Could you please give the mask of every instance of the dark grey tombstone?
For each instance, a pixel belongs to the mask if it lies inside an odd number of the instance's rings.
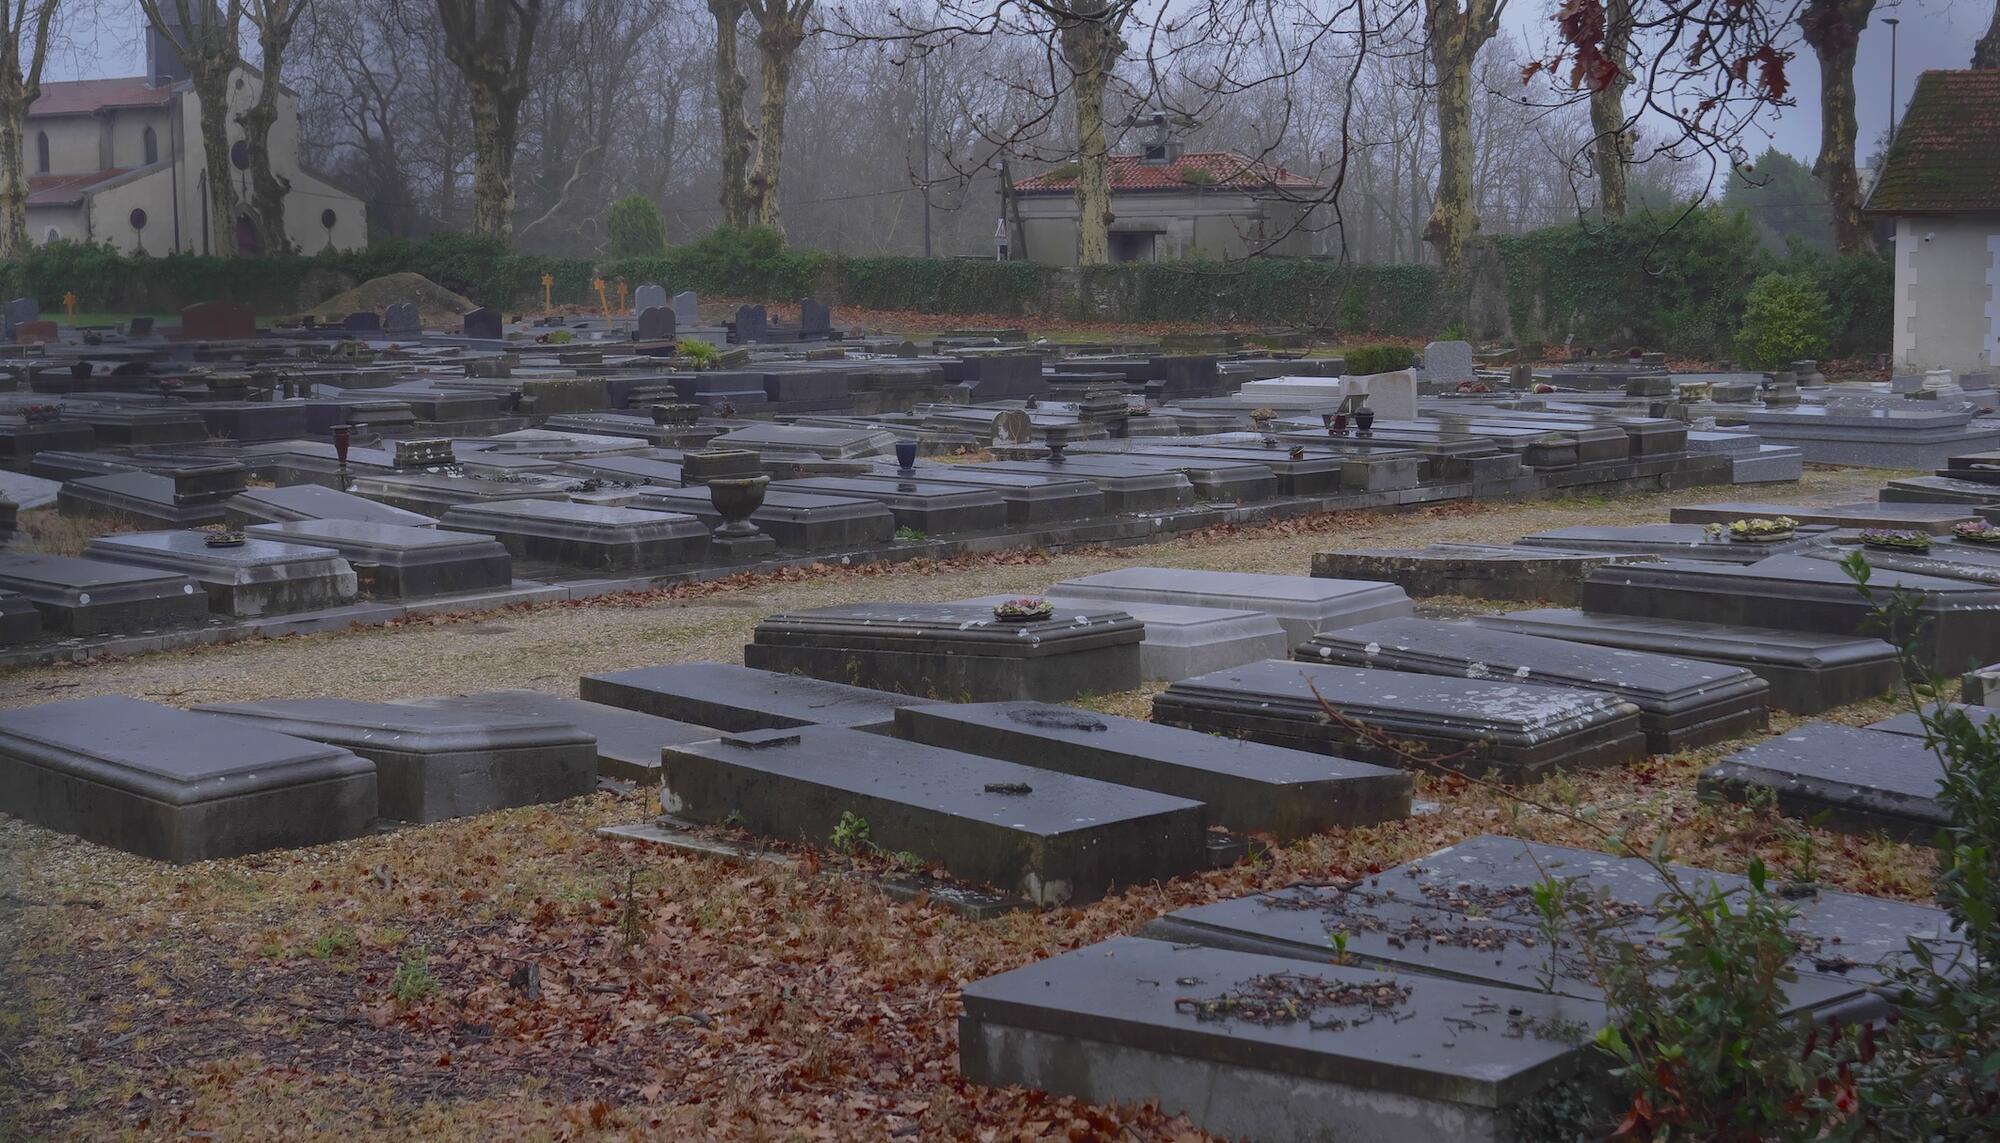
[[[892,730],[896,708],[910,703],[909,697],[860,687],[716,662],[692,662],[634,669],[581,677],[578,694],[585,700],[731,732],[828,724],[881,733]]]
[[[592,702],[524,690],[509,690],[413,701],[409,705],[528,716],[571,724],[596,738],[598,774],[605,778],[658,785],[662,751],[664,747],[714,738],[721,733],[715,729]]]
[[[799,333],[803,336],[825,336],[831,332],[831,316],[829,307],[813,298],[800,299]]]
[[[134,338],[151,336],[154,331],[154,319],[149,316],[141,316],[130,319],[127,325],[127,335]]]
[[[1935,799],[1943,771],[1935,753],[1917,736],[1830,724],[1807,724],[1775,738],[1767,738],[1702,771],[1699,784],[1702,793],[1737,800],[1769,795],[1781,810],[1847,832],[1865,834],[1884,832],[1906,840],[1929,839],[1950,822],[1950,816]]]
[[[249,617],[331,608],[352,603],[356,592],[355,576],[349,564],[331,549],[279,543],[259,538],[247,538],[237,545],[211,546],[207,540],[213,533],[180,530],[99,537],[88,544],[85,557],[189,575],[206,590],[212,610],[222,614]]]
[[[762,342],[768,340],[769,334],[767,309],[762,305],[742,305],[737,309],[735,319],[734,341],[739,344],[748,344]]]
[[[10,338],[17,326],[40,320],[40,312],[37,300],[30,297],[19,297],[6,302],[4,310],[4,320],[5,332]]]
[[[533,558],[600,572],[660,570],[702,562],[710,550],[710,531],[695,517],[676,513],[538,499],[521,499],[461,504],[444,512],[439,523],[446,528],[495,536],[516,558]]]
[[[41,612],[45,628],[66,636],[137,634],[151,630],[200,624],[208,618],[209,600],[202,588],[185,575],[79,558],[40,554],[0,555],[0,586],[27,599]]]
[[[406,599],[504,589],[512,584],[512,556],[491,536],[343,519],[320,519],[253,525],[246,530],[251,534],[282,542],[333,548],[353,565],[361,594],[370,598]]]
[[[382,316],[373,311],[357,311],[348,314],[342,321],[342,329],[351,332],[379,332],[383,329]]]
[[[832,726],[812,726],[728,733],[721,739],[668,747],[662,751],[662,804],[675,814],[706,825],[730,820],[763,837],[826,839],[851,815],[867,821],[869,842],[887,852],[911,852],[939,863],[952,875],[992,885],[1042,905],[1093,902],[1115,888],[1193,873],[1206,863],[1202,807],[1194,801]]]
[[[386,333],[413,333],[421,331],[421,321],[419,311],[413,303],[396,303],[387,307],[383,320],[383,328]]]
[[[10,711],[0,723],[0,810],[32,823],[146,857],[178,863],[224,858],[275,848],[313,845],[365,835],[377,811],[375,764],[342,749],[121,696],[103,696]]]
[[[597,759],[594,738],[566,721],[479,711],[462,711],[340,699],[294,699],[205,705],[201,711],[286,734],[344,748],[376,763],[380,815],[395,821],[430,822],[517,806],[559,801],[595,789]]]
[[[636,340],[647,342],[672,340],[676,335],[676,321],[672,310],[656,305],[638,311],[635,333]]]
[[[699,325],[698,298],[694,291],[683,291],[672,296],[670,307],[675,315],[677,326],[691,328]]]
[[[496,340],[502,337],[502,317],[498,310],[482,307],[465,313],[463,320],[463,335],[468,338]]]
[[[636,287],[632,295],[632,313],[643,314],[645,310],[657,307],[663,308],[669,306],[669,298],[664,287],[656,283],[642,283]]]

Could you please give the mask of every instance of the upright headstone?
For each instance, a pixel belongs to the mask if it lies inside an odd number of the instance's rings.
[[[1423,352],[1423,373],[1426,380],[1454,385],[1474,380],[1475,376],[1472,346],[1465,341],[1434,341],[1427,344]]]
[[[150,315],[131,318],[127,326],[127,336],[134,338],[151,336],[154,331],[154,320]]]
[[[1417,419],[1417,385],[1415,373],[1407,369],[1352,379],[1366,396],[1366,408],[1373,410],[1379,419],[1391,421],[1413,421]]]
[[[672,340],[676,335],[675,312],[660,305],[652,305],[638,311],[636,339],[643,342]]]
[[[421,319],[416,305],[412,303],[396,303],[387,307],[383,320],[383,328],[386,333],[413,333],[421,331]]]
[[[182,338],[194,340],[246,339],[256,336],[255,315],[249,306],[237,302],[215,301],[197,303],[183,308],[181,312]]]
[[[764,305],[744,305],[737,308],[735,322],[735,341],[740,344],[761,342],[768,339],[768,315]]]
[[[643,314],[648,308],[665,307],[669,304],[667,294],[663,286],[651,282],[639,284],[632,296],[632,313]]]
[[[0,331],[10,340],[14,337],[17,326],[38,320],[40,316],[38,303],[35,298],[21,297],[7,301],[4,311],[0,311],[0,326],[5,326]]]
[[[343,319],[342,329],[352,332],[380,332],[383,325],[381,316],[372,310],[351,312]]]
[[[502,337],[502,317],[498,311],[487,307],[481,307],[465,314],[463,318],[463,334],[468,338],[491,339],[496,340]]]
[[[824,304],[812,298],[800,299],[799,333],[803,336],[823,336],[831,333],[831,317],[829,308]]]
[[[690,290],[674,294],[670,304],[676,320],[677,327],[692,327],[699,324],[698,299],[696,292]]]

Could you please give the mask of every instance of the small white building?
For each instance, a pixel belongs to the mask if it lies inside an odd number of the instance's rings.
[[[200,103],[172,46],[149,30],[147,76],[43,83],[40,97],[28,108],[23,139],[28,176],[27,219],[31,240],[107,243],[124,253],[213,253],[204,147],[200,131]],[[269,136],[273,171],[290,183],[285,214],[287,235],[302,253],[366,247],[368,230],[364,202],[299,164],[297,94],[281,85],[277,119]],[[228,97],[232,164],[239,201],[247,206],[250,196],[247,146],[235,117],[253,105],[263,80],[256,70],[239,66],[231,79]],[[255,234],[246,212],[235,226],[239,249],[254,254]]]
[[[1990,370],[2000,363],[2000,70],[1926,71],[1921,77],[1864,209],[1893,224],[1894,296],[1893,364],[1899,372]]]
[[[1257,255],[1304,255],[1311,252],[1311,234],[1305,222],[1326,187],[1289,171],[1230,151],[1184,152],[1179,142],[1163,135],[1133,154],[1107,156],[1107,173],[1111,191],[1110,258],[1115,262],[1195,259],[1225,262]],[[1078,259],[1079,232],[1075,164],[1069,164],[1019,182],[1013,188],[1026,260],[1053,265],[1074,265]]]

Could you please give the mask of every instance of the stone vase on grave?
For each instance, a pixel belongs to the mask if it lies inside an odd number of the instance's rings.
[[[1359,437],[1371,437],[1376,415],[1373,410],[1363,407],[1355,411],[1353,415]]]
[[[776,542],[748,520],[763,504],[771,477],[761,475],[717,478],[707,482],[711,503],[723,521],[714,531],[710,549],[721,558],[735,560],[759,557],[775,550]]]
[[[913,475],[918,448],[917,442],[912,440],[898,440],[894,445],[899,472],[906,476]]]

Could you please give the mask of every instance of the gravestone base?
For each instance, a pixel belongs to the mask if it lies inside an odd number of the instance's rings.
[[[85,548],[87,557],[187,574],[206,590],[212,610],[225,615],[251,617],[327,609],[353,603],[357,592],[354,571],[334,550],[248,539],[236,547],[208,547],[201,532],[163,532],[101,537]]]
[[[336,519],[254,525],[245,530],[250,534],[277,541],[336,549],[356,572],[358,594],[371,599],[410,599],[504,589],[513,584],[512,557],[493,537],[431,528],[418,528]]]
[[[39,638],[42,631],[42,621],[40,613],[31,602],[19,594],[9,591],[0,590],[0,646],[9,646],[29,642]]]
[[[736,563],[749,562],[769,557],[777,552],[778,544],[772,536],[760,532],[750,536],[734,536],[712,535],[709,547],[709,561],[719,563]]]
[[[30,601],[41,614],[43,623],[49,632],[66,637],[124,634],[201,624],[209,618],[209,596],[186,575],[95,560],[47,555],[0,556],[0,589],[9,590]]]
[[[771,672],[717,662],[689,662],[583,676],[577,689],[583,700],[731,732],[822,724],[845,726],[874,733],[889,733],[897,709],[909,701],[905,696],[817,679]]]

